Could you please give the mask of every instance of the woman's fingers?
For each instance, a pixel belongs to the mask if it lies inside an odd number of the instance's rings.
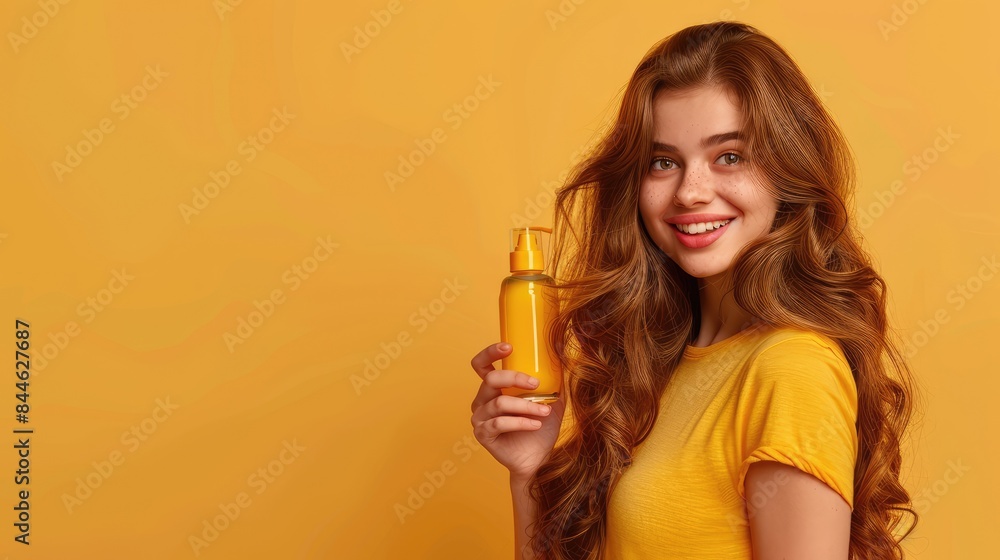
[[[475,425],[489,422],[496,418],[517,415],[529,415],[545,417],[552,411],[550,406],[532,402],[522,398],[508,395],[500,395],[477,409],[472,416],[471,422]]]
[[[496,370],[494,369],[486,374],[471,407],[474,412],[482,405],[496,398],[502,394],[501,388],[512,387],[516,387],[529,390],[537,387],[538,383],[536,379],[522,372],[511,370]]]
[[[481,441],[490,441],[504,433],[518,431],[531,431],[539,429],[543,423],[537,419],[527,417],[523,415],[546,417],[552,410],[549,406],[531,402],[522,398],[503,394],[502,388],[516,387],[528,390],[538,387],[538,380],[520,371],[497,369],[492,364],[512,352],[512,348],[502,349],[502,343],[496,343],[484,348],[471,361],[471,366],[483,380],[471,407],[473,414],[471,419],[475,436]]]
[[[480,378],[484,378],[491,371],[495,369],[492,364],[496,361],[509,354],[512,349],[504,350],[500,350],[500,345],[505,343],[496,343],[485,348],[472,358],[471,363],[472,368],[476,371]]]
[[[516,387],[532,389],[538,386],[538,379],[520,371],[510,370],[495,370],[487,374],[483,382],[491,387],[498,389],[510,387]]]
[[[524,417],[514,416],[502,416],[492,418],[484,422],[474,425],[474,435],[479,442],[488,442],[493,440],[503,433],[522,431],[531,431],[538,430],[542,425],[540,421]]]

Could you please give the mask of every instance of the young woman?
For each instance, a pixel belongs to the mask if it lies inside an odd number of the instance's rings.
[[[900,479],[901,445],[913,407],[911,375],[886,320],[886,286],[863,249],[848,206],[855,184],[854,163],[846,140],[799,68],[782,48],[751,26],[731,21],[684,28],[654,46],[634,71],[612,129],[557,193],[551,272],[558,282],[561,311],[548,337],[565,368],[564,393],[551,407],[500,394],[503,387],[533,387],[524,372],[494,369],[492,364],[513,350],[507,345],[491,344],[471,360],[483,382],[472,404],[474,435],[509,472],[514,509],[516,558],[659,559],[677,558],[776,559],[902,559],[900,541],[913,530],[918,519]],[[898,540],[896,530],[905,512],[914,522]]]

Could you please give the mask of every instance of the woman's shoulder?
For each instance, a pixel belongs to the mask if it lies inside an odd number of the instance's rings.
[[[768,326],[761,329],[751,356],[751,361],[761,368],[772,369],[798,368],[818,363],[825,363],[842,372],[850,373],[851,369],[845,354],[840,344],[830,336],[814,330],[787,326]]]
[[[779,326],[767,325],[760,328],[758,339],[758,347],[764,349],[791,340],[798,341],[805,344],[810,344],[830,347],[834,349],[840,349],[839,343],[829,336],[816,330],[809,329],[791,326]]]

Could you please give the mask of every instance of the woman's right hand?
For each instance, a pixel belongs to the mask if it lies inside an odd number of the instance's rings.
[[[516,387],[533,390],[532,377],[520,371],[496,369],[492,364],[510,353],[513,349],[501,350],[501,342],[486,347],[472,359],[471,365],[483,381],[473,402],[471,420],[475,437],[496,459],[510,471],[512,478],[531,479],[552,450],[559,434],[565,406],[562,397],[549,405],[533,403],[523,398],[502,394],[501,388]]]

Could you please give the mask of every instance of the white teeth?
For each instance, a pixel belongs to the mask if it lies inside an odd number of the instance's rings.
[[[685,233],[692,234],[697,234],[716,229],[725,225],[732,220],[727,220],[689,224],[675,224],[676,228]]]

